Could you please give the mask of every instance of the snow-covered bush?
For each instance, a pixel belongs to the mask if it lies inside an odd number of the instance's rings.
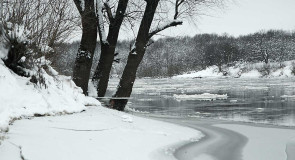
[[[42,83],[42,75],[38,72],[40,72],[42,67],[46,66],[50,62],[45,60],[45,55],[53,52],[53,49],[43,44],[39,45],[39,46],[34,43],[31,43],[30,35],[27,33],[31,33],[23,26],[25,25],[20,25],[8,22],[4,22],[4,34],[0,37],[5,40],[1,44],[5,47],[7,51],[2,51],[2,55],[1,58],[7,67],[14,71],[17,75],[28,77],[32,76],[33,81],[39,80],[40,83]]]
[[[16,73],[22,76],[28,76],[24,69],[22,68],[25,68],[23,64],[24,64],[25,60],[28,55],[28,36],[24,26],[23,25],[19,25],[8,22],[4,22],[3,25],[3,33],[1,37],[4,41],[2,41],[1,45],[7,50],[3,52],[1,58],[4,62],[7,67],[8,67]]]
[[[270,74],[271,70],[271,68],[269,64],[265,64],[261,67],[257,67],[257,70],[260,72],[263,77],[266,76],[268,76]]]

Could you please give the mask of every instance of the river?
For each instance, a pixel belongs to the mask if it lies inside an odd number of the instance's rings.
[[[158,79],[146,78],[144,79],[137,79],[134,86],[131,98],[127,106],[128,109],[135,110],[144,113],[158,115],[184,117],[190,117],[220,119],[231,121],[238,121],[254,123],[259,123],[283,126],[295,126],[295,78],[264,78],[254,79],[232,78],[194,78],[168,78]],[[107,93],[110,97],[114,92],[118,83],[118,79],[111,79]]]

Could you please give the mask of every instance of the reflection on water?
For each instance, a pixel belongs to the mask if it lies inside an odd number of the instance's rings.
[[[291,96],[295,94],[295,79],[235,79],[231,78],[217,79],[209,79],[140,79],[135,82],[132,97],[128,107],[141,111],[157,114],[180,116],[201,117],[205,117],[222,119],[238,121],[242,121],[273,124],[278,125],[295,126],[295,98]],[[201,101],[197,99],[189,100],[191,99],[179,100],[172,96],[174,95],[191,95],[202,94],[206,93],[222,95],[227,94],[228,99],[209,101]],[[118,80],[111,80],[109,94],[111,94],[115,90]]]

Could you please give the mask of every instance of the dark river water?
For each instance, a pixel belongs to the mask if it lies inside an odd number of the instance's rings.
[[[288,126],[295,126],[295,78],[273,79],[239,79],[231,78],[213,79],[207,78],[199,79],[187,78],[175,79],[137,79],[135,83],[132,96],[127,106],[127,109],[151,114],[177,116],[190,117],[201,117],[227,120],[270,124]],[[118,83],[118,79],[112,79],[110,82],[110,89],[108,92],[109,96],[114,92]]]

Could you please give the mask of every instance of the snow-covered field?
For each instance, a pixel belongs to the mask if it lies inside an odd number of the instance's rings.
[[[216,78],[220,77],[249,78],[259,78],[263,77],[267,78],[278,77],[294,77],[294,74],[292,73],[293,69],[294,61],[286,61],[281,63],[275,62],[271,62],[267,65],[261,62],[259,63],[238,63],[233,66],[229,67],[225,66],[222,67],[222,72],[220,72],[218,67],[216,66],[212,66],[208,67],[205,69],[200,71],[188,73],[182,75],[174,76],[174,78],[190,78],[188,77],[196,78],[194,77],[201,78]]]
[[[156,160],[173,159],[173,150],[181,144],[199,140],[203,136],[200,132],[196,130],[167,123],[138,117],[121,112],[100,107],[89,107],[86,111],[78,114],[49,117],[42,117],[17,121],[11,126],[6,138],[0,146],[0,160],[19,160],[21,155],[26,159],[31,160],[63,160],[83,160],[81,159],[94,160],[100,159],[107,160]]]

